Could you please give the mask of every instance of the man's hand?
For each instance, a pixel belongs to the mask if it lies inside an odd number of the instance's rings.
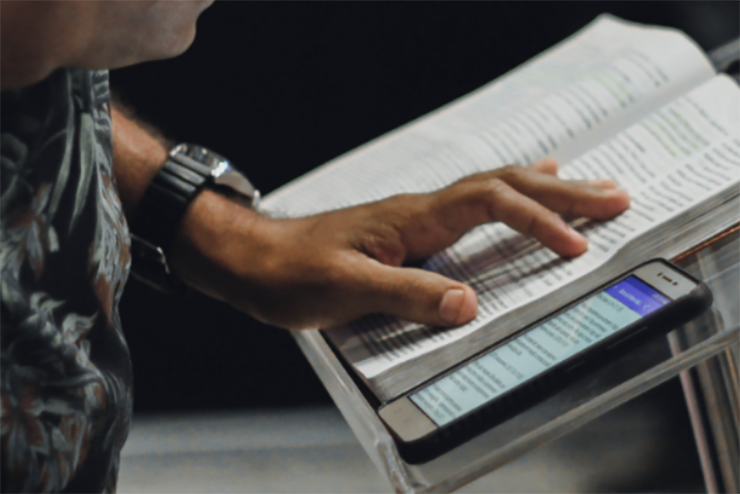
[[[374,203],[299,219],[271,219],[206,189],[198,195],[184,217],[168,259],[176,273],[190,285],[268,323],[287,328],[329,328],[376,311],[431,325],[456,326],[471,321],[477,313],[477,296],[469,286],[434,273],[401,266],[403,262],[427,257],[451,245],[471,228],[484,223],[500,221],[525,234],[531,235],[565,258],[580,255],[587,249],[587,240],[569,228],[561,218],[587,217],[599,220],[616,216],[629,206],[628,194],[611,181],[567,182],[556,178],[557,164],[552,160],[545,160],[529,168],[513,166],[468,177],[444,189],[428,194],[407,194]],[[133,221],[144,191],[166,159],[167,147],[151,129],[146,129],[113,107],[114,173],[128,221]]]
[[[329,328],[369,313],[380,312],[431,325],[454,326],[470,322],[477,314],[477,297],[467,285],[424,270],[402,267],[402,262],[425,258],[451,245],[467,231],[480,224],[499,221],[535,238],[563,257],[578,256],[587,250],[587,240],[566,225],[562,218],[585,217],[601,220],[616,216],[629,206],[629,196],[611,181],[569,182],[556,179],[557,164],[550,159],[528,168],[514,166],[471,176],[435,193],[398,195],[383,201],[298,219],[273,219],[241,207],[212,192],[201,193],[187,213],[172,252],[172,267],[186,282],[267,323],[291,329]]]

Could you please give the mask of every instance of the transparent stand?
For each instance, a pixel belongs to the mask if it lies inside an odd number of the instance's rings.
[[[740,364],[740,343],[736,339],[734,344],[713,358],[701,363],[692,369],[681,373],[681,380],[695,437],[707,493],[738,492],[740,488],[740,378],[738,371]],[[740,255],[740,243],[737,232],[734,237],[713,245],[691,257],[691,263],[686,267],[689,271],[708,280],[714,288],[715,310],[702,316],[669,335],[669,343],[674,354],[685,352],[694,345],[740,324],[740,314],[738,292],[740,285],[740,271],[737,266]]]
[[[737,343],[740,332],[740,305],[737,298],[740,267],[740,243],[736,232],[705,249],[682,259],[678,264],[707,283],[715,295],[715,302],[710,312],[691,324],[693,328],[702,327],[701,331],[692,330],[692,339],[682,338],[680,350],[672,356],[666,356],[655,343],[647,345],[595,372],[534,407],[442,456],[423,465],[410,465],[401,458],[390,434],[319,331],[294,332],[296,340],[369,456],[396,492],[450,492],[521,456],[535,448],[562,436]]]

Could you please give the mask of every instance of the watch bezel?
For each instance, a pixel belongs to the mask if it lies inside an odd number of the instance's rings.
[[[225,187],[246,198],[250,207],[257,209],[261,196],[259,192],[242,172],[236,169],[227,158],[203,146],[185,143],[181,143],[171,149],[169,155],[180,163],[186,166],[192,166],[191,160],[205,167],[210,167],[210,171],[206,174],[198,170],[206,179],[204,186],[214,185],[214,190],[219,191],[219,187]]]

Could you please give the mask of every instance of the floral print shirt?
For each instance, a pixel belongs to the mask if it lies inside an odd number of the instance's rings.
[[[0,209],[1,331],[2,460],[1,485],[3,492],[29,491],[106,492],[115,490],[121,449],[129,431],[132,406],[132,376],[130,356],[121,328],[118,304],[130,268],[129,235],[112,174],[112,143],[108,73],[64,68],[34,86],[2,93]]]

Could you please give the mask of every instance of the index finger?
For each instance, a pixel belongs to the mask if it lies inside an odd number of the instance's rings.
[[[609,180],[575,181],[562,180],[551,174],[533,172],[522,167],[512,166],[500,170],[498,177],[521,193],[535,200],[551,210],[567,217],[585,217],[593,219],[602,220],[611,218],[626,210],[630,202],[629,196],[625,190],[617,188],[617,184]]]
[[[560,216],[536,201],[522,194],[499,178],[492,178],[487,180],[465,181],[427,196],[432,203],[425,214],[430,216],[410,221],[403,230],[403,238],[409,258],[426,257],[450,245],[467,231],[481,224],[500,221],[520,232],[532,236],[561,256],[570,257],[582,254],[587,248],[587,240],[567,225]],[[429,222],[436,224],[436,228],[430,228]]]
[[[573,257],[581,254],[587,250],[587,240],[567,224],[560,215],[520,192],[503,180],[499,179],[493,179],[483,187],[484,203],[477,207],[481,209],[479,217],[471,216],[471,220],[476,221],[468,229],[483,223],[500,221],[519,232],[534,237],[547,247],[564,257]],[[464,204],[466,199],[460,198],[458,204]],[[476,199],[470,199],[474,204]]]

